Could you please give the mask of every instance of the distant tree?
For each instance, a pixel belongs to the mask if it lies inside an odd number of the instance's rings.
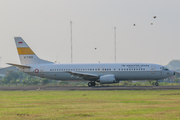
[[[42,81],[42,85],[47,85],[49,82],[49,80],[47,79],[43,79]]]
[[[16,80],[16,87],[18,83],[19,85],[21,81],[20,82],[20,78]]]
[[[178,75],[175,75],[173,80],[176,84],[177,83],[179,82],[179,78]]]
[[[4,83],[8,84],[6,83],[10,83],[11,80],[15,80],[19,78],[19,77],[18,73],[13,71],[9,71],[3,79],[7,82]]]
[[[27,85],[27,81],[26,80],[22,80],[22,84],[25,85]]]
[[[9,83],[9,80],[8,80],[4,78],[1,80],[1,84],[4,85]]]
[[[59,83],[59,81],[57,80],[48,80],[54,85],[58,85]]]
[[[40,84],[40,81],[39,80],[34,78],[33,80],[32,78],[32,84],[34,85],[38,85],[39,82]]]
[[[66,81],[62,81],[58,83],[60,84],[58,85],[68,85],[70,83]],[[75,82],[75,84],[76,84],[76,83]]]
[[[13,78],[10,82],[10,84],[16,84],[16,80],[14,79]]]
[[[10,71],[6,74],[7,75],[0,80],[0,84],[2,85],[9,84],[7,85],[11,84],[15,84],[16,85],[22,83],[24,85],[38,85],[40,83],[43,85],[45,85],[49,83],[51,83],[55,85],[57,84],[57,81],[53,81],[51,80],[45,79],[38,77],[29,75],[25,73],[19,71],[17,72]]]
[[[3,79],[0,81],[0,83],[3,87],[5,83]]]

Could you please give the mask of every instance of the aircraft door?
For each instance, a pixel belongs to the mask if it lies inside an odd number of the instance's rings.
[[[40,69],[40,74],[43,75],[44,75],[44,70],[45,70],[44,66],[41,66]]]
[[[151,67],[151,74],[155,74],[155,66],[153,64]]]

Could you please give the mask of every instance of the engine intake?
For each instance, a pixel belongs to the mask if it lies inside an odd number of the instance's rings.
[[[100,76],[99,81],[101,84],[115,83],[116,83],[116,80],[114,75],[109,74],[109,75]]]

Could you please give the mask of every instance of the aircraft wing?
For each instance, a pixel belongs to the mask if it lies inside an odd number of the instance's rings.
[[[6,63],[9,65],[10,65],[22,68],[31,68],[31,66],[22,65],[10,63]]]
[[[77,76],[84,79],[85,80],[95,80],[99,79],[99,75],[87,73],[77,72],[72,71],[68,71],[68,73],[72,74],[72,76]]]

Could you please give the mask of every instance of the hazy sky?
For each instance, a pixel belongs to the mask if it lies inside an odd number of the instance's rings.
[[[73,20],[73,63],[96,63],[99,61],[103,63],[110,63],[114,62],[114,29],[115,25],[117,29],[116,35],[117,41],[117,62],[123,62],[127,63],[132,62],[154,63],[166,65],[173,59],[180,59],[180,2],[179,0],[0,0],[0,56],[2,56],[2,67],[8,66],[4,63],[20,63],[15,44],[14,39],[15,36],[21,36],[26,42],[39,57],[46,60],[53,61],[57,60],[61,63],[71,63],[70,34],[70,21]],[[157,15],[156,19],[152,18]],[[135,22],[136,26],[132,26]]]

